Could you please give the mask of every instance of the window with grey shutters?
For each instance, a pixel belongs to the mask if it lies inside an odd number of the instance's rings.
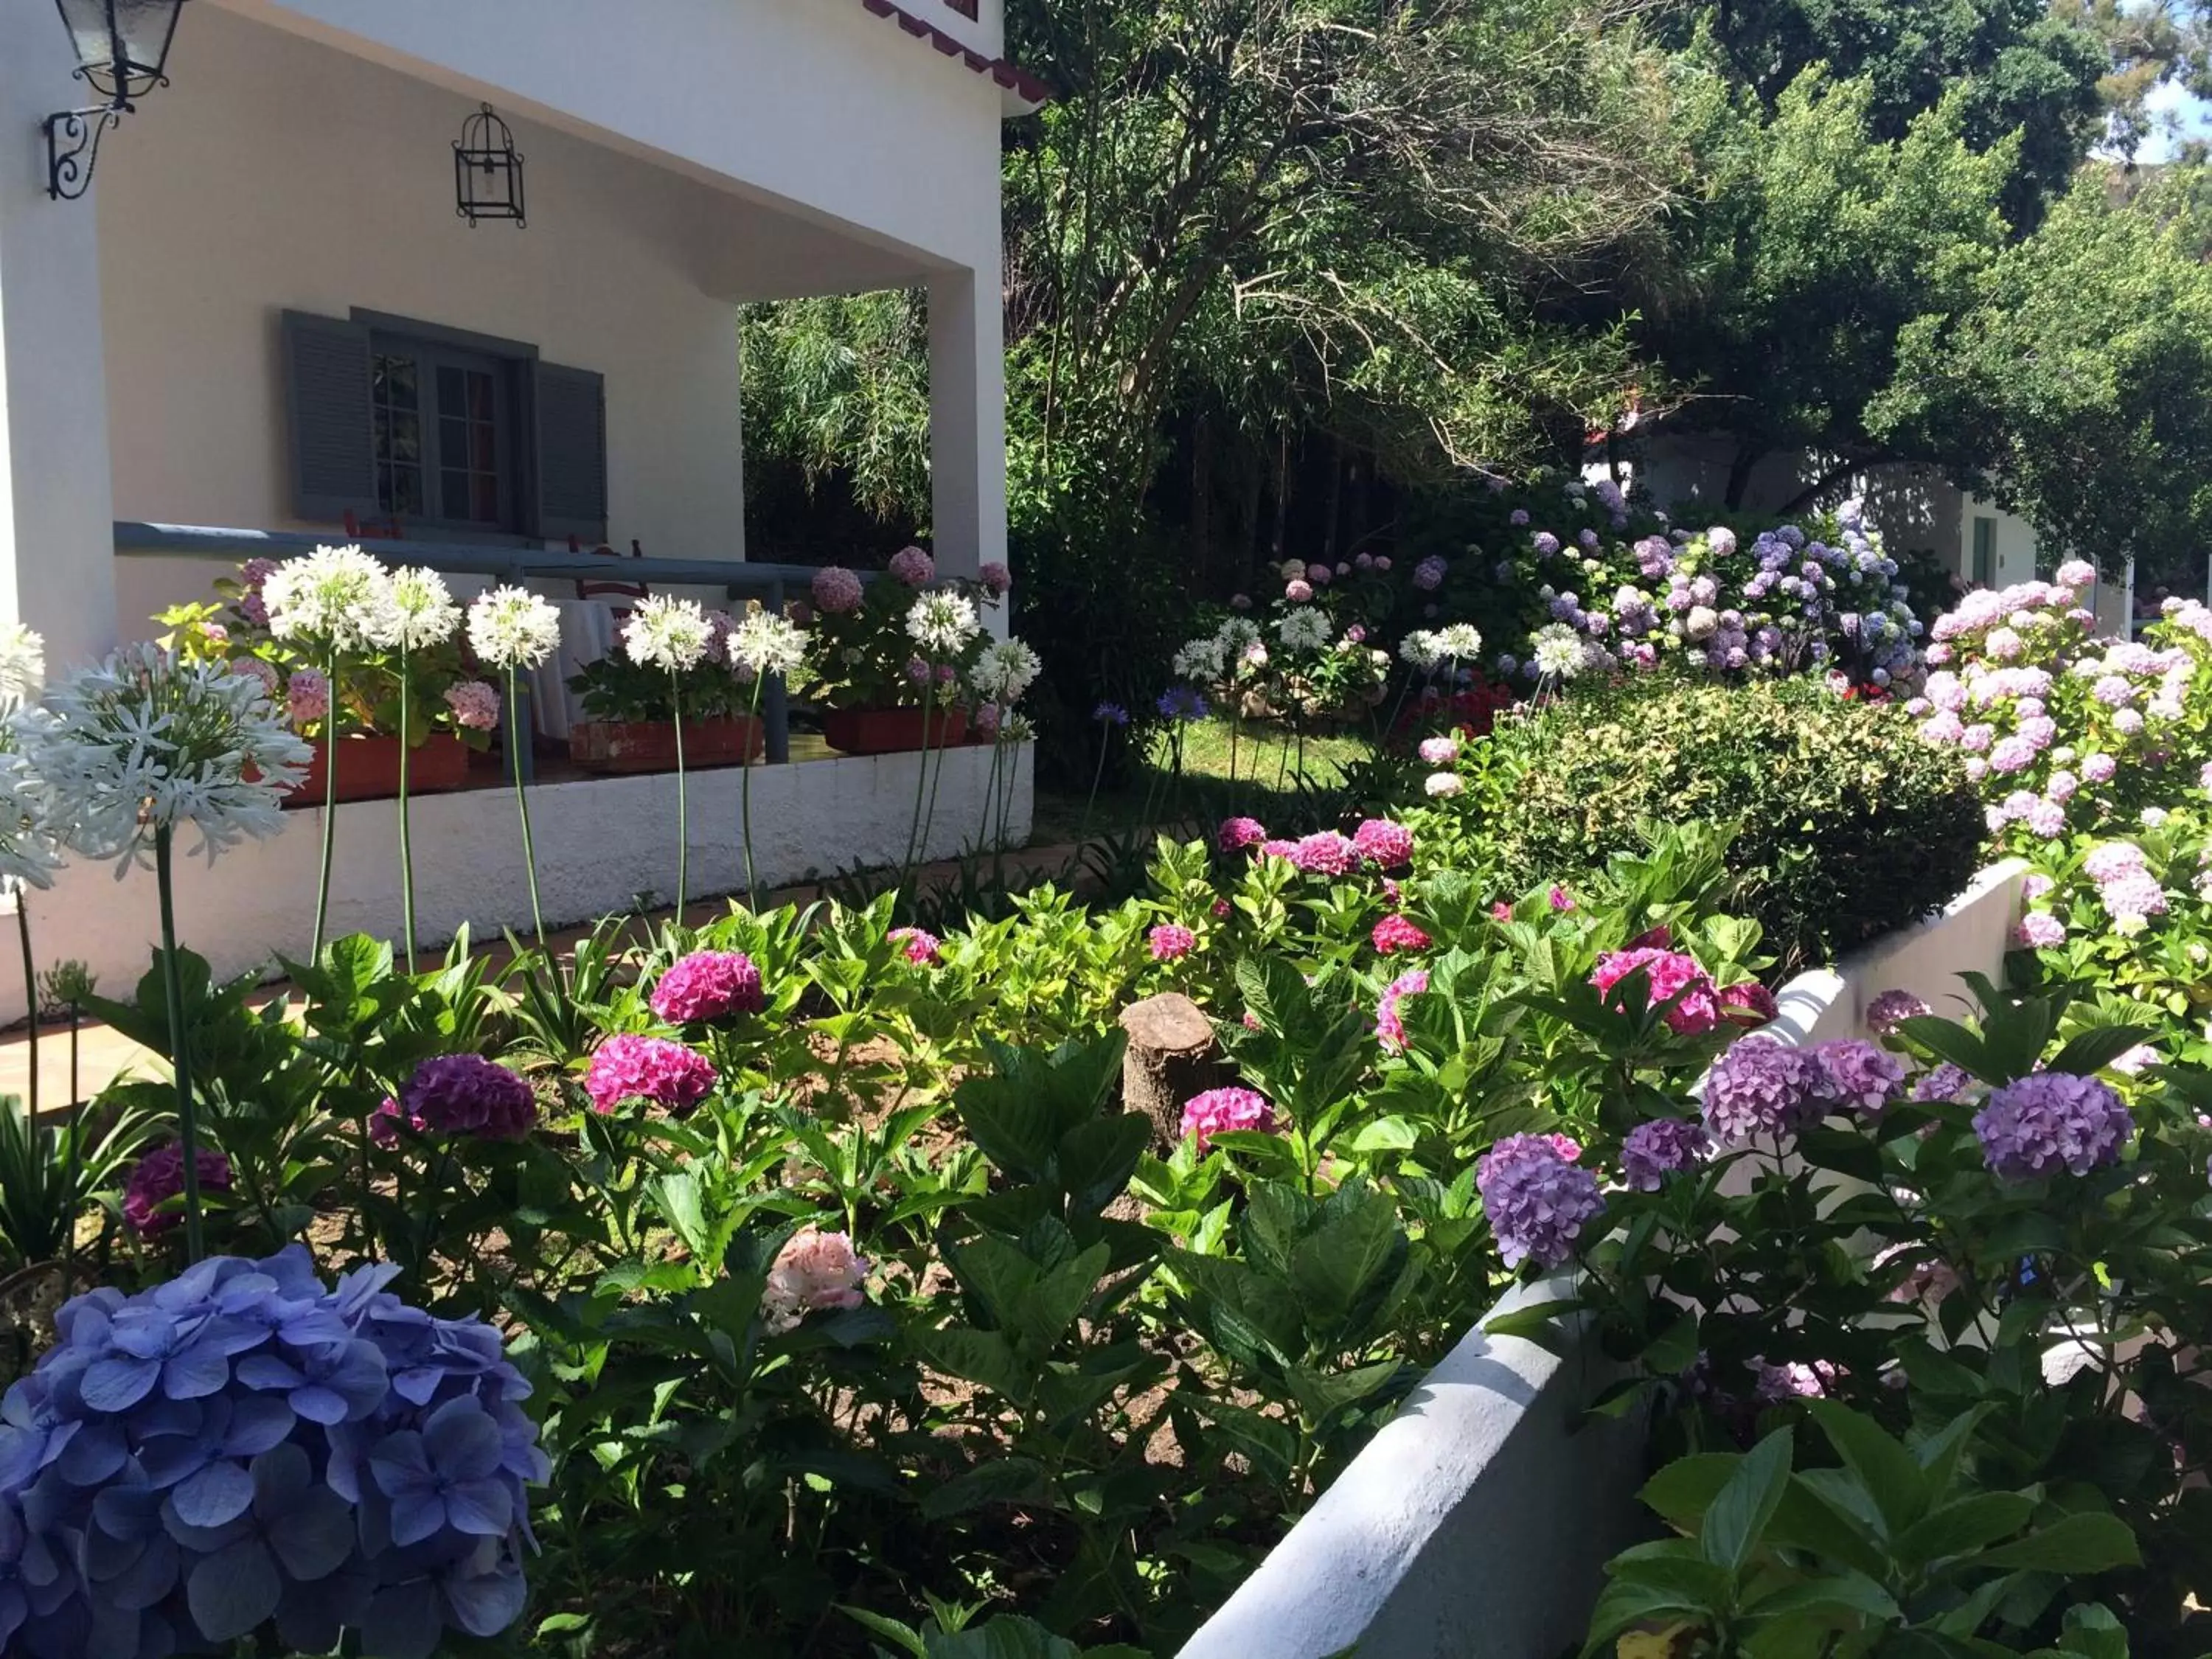
[[[539,362],[534,347],[427,323],[357,311],[347,320],[284,313],[287,394],[297,517],[311,521],[341,521],[348,512],[397,524],[406,532],[486,533],[604,541],[607,527],[604,380],[597,373]]]

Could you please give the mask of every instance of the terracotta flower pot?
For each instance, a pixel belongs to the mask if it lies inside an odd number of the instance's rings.
[[[398,794],[400,745],[396,736],[358,735],[340,739],[336,799],[341,802],[396,798]],[[459,737],[448,732],[433,734],[415,748],[409,766],[408,787],[410,796],[451,791],[461,787],[466,781],[470,750]],[[305,780],[288,795],[283,804],[289,809],[321,805],[325,798],[325,744],[316,740]]]
[[[591,770],[618,774],[659,773],[677,769],[676,727],[673,721],[586,721],[574,726],[569,738],[571,759]],[[760,759],[765,750],[763,723],[753,716],[734,715],[685,720],[683,729],[684,765],[687,770],[743,764]]]
[[[830,746],[848,755],[872,755],[919,750],[924,747],[923,709],[918,707],[881,709],[828,710],[822,716],[824,738]],[[963,744],[967,732],[966,709],[956,707],[931,711],[931,747]]]

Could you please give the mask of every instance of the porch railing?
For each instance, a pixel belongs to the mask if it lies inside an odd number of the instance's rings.
[[[477,575],[518,584],[528,580],[633,580],[661,586],[719,587],[730,599],[758,599],[769,608],[781,609],[792,588],[805,592],[815,574],[812,567],[773,563],[605,556],[492,544],[357,538],[355,543],[392,566],[422,566],[450,575]],[[312,551],[332,538],[314,533],[117,521],[112,527],[118,556],[236,562],[259,557],[278,560]],[[782,764],[789,760],[789,713],[783,678],[772,675],[763,688],[761,709],[768,763]],[[528,780],[533,769],[529,743],[517,743],[512,761]],[[860,572],[863,583],[879,573]]]

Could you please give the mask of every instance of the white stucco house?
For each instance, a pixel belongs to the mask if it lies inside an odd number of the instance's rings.
[[[1004,58],[1002,0],[179,0],[167,76],[102,137],[83,198],[54,199],[42,122],[91,102],[72,33],[49,0],[0,4],[0,615],[40,629],[57,670],[151,631],[146,619],[253,550],[234,532],[343,541],[345,519],[403,521],[410,543],[485,550],[518,571],[575,538],[689,562],[774,561],[745,545],[737,302],[921,285],[929,299],[935,555],[951,574],[1006,556],[999,165],[1001,121],[1036,108],[1044,90]],[[549,903],[573,921],[673,886],[672,781],[647,778],[544,784],[533,805]],[[755,779],[757,842],[769,880],[898,856],[914,793],[912,756],[765,766]],[[278,842],[231,855],[180,896],[185,935],[228,970],[303,945],[318,815],[306,811]],[[515,922],[525,912],[505,804],[497,789],[420,801],[416,846],[426,937]],[[143,970],[153,912],[138,883],[77,870],[46,901],[39,955],[86,959],[115,985]],[[389,804],[342,807],[336,925],[397,933]],[[454,142],[484,104],[509,125],[525,167],[526,228],[458,214]],[[735,774],[694,780],[694,887],[735,888]],[[949,756],[935,851],[974,836],[988,750]],[[176,538],[146,526],[211,530],[215,561],[175,558]],[[538,572],[543,592],[573,599],[574,580]],[[879,563],[890,548],[854,548],[854,563]],[[8,984],[0,1016],[21,1011],[21,988]],[[1026,826],[1025,774],[1012,819]]]

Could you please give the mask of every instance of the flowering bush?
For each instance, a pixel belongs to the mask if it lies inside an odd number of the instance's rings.
[[[158,1653],[250,1640],[325,1653],[349,1631],[377,1656],[428,1659],[449,1631],[489,1638],[511,1626],[523,1607],[528,1486],[550,1471],[522,1402],[532,1390],[482,1322],[437,1320],[385,1291],[397,1267],[362,1268],[326,1290],[302,1246],[258,1261],[214,1257],[136,1297],[101,1289],[69,1303],[57,1318],[58,1345],[8,1391],[0,1434],[0,1544],[15,1571],[0,1599],[0,1642],[40,1652]]]
[[[832,708],[871,709],[931,705],[943,708],[968,699],[967,678],[981,664],[988,643],[978,612],[1000,605],[1011,584],[939,578],[935,561],[921,549],[909,547],[893,556],[883,577],[864,586],[852,572],[834,566],[817,573],[813,586],[814,611],[806,667],[813,693]],[[993,695],[978,693],[978,702],[993,702]]]

